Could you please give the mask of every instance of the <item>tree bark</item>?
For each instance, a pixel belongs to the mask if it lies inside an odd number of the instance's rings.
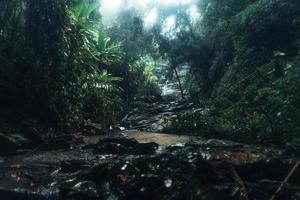
[[[185,99],[184,94],[183,88],[181,82],[180,78],[177,71],[176,67],[174,67],[174,71],[176,76],[176,78],[178,82],[181,95],[183,101]]]

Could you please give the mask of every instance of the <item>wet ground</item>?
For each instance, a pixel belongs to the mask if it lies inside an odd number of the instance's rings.
[[[165,134],[161,133],[167,125],[165,119],[175,118],[180,111],[187,109],[197,109],[194,104],[184,102],[162,103],[146,103],[140,102],[136,108],[124,117],[119,127],[120,131],[103,134],[100,124],[90,123],[86,126],[89,130],[68,135],[55,136],[49,141],[35,149],[20,151],[17,156],[0,157],[0,200],[90,200],[145,200],[149,199],[154,200],[225,200],[229,199],[246,200],[269,200],[287,176],[297,161],[297,159],[274,147],[239,143],[233,141],[194,136]],[[284,200],[300,200],[300,174],[295,174],[277,198]]]
[[[247,195],[254,199],[268,199],[280,184],[294,164],[294,160],[282,159],[277,159],[282,155],[279,149],[236,143],[231,141],[212,139],[205,139],[198,137],[172,135],[134,131],[126,131],[102,136],[95,136],[73,135],[80,140],[80,144],[57,150],[35,150],[13,157],[0,159],[0,196],[7,200],[32,199],[167,199],[244,199],[242,188],[231,173],[236,172],[246,184],[247,190]],[[283,194],[282,198],[289,199],[299,199],[299,179],[295,179],[289,187],[288,191]]]

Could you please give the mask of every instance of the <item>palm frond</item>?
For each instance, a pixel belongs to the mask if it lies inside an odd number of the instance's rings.
[[[89,20],[89,18],[92,13],[93,12],[100,7],[100,4],[98,2],[90,3],[87,2],[83,0],[82,0],[76,4],[72,6],[70,10],[72,11],[72,13],[76,20],[80,21],[84,21]]]

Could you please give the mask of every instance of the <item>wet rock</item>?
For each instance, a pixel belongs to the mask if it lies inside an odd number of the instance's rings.
[[[165,195],[167,189],[164,186],[164,182],[160,177],[156,176],[146,176],[148,177],[143,177],[140,179],[138,179],[131,183],[128,187],[123,188],[121,189],[125,191],[124,199],[128,200],[133,199],[143,199],[147,200],[154,199],[158,199],[162,198],[164,192]],[[159,190],[157,189],[160,188]]]
[[[137,102],[139,102],[152,103],[157,101],[161,99],[160,98],[155,96],[141,96],[137,97],[134,97],[134,101]]]
[[[105,130],[103,128],[101,124],[94,123],[88,122],[86,123],[85,124],[83,128],[83,132],[87,134],[94,134],[92,135],[99,134],[105,134]]]
[[[38,156],[33,160],[23,159],[22,155],[9,160],[0,161],[0,199],[46,199],[89,199],[129,200],[134,199],[190,199],[215,200],[240,199],[240,193],[227,165],[233,165],[240,177],[244,180],[250,196],[254,199],[268,199],[293,166],[294,162],[286,163],[275,161],[267,161],[243,164],[228,163],[226,159],[203,159],[203,153],[209,152],[211,154],[217,152],[227,155],[232,152],[234,158],[244,159],[238,151],[251,151],[258,150],[247,145],[240,149],[235,149],[239,144],[216,140],[204,141],[200,138],[193,137],[194,142],[186,144],[190,140],[175,140],[165,145],[174,144],[167,148],[167,152],[163,150],[154,153],[158,146],[156,143],[140,143],[134,139],[130,139],[121,134],[111,134],[95,144],[91,143],[83,148],[70,149],[47,152],[39,152],[33,153],[32,157]],[[146,135],[148,140],[142,140],[140,133],[137,133],[139,141],[157,141],[166,139],[163,134]],[[296,174],[289,190],[293,196],[298,195],[294,191],[300,179]],[[256,188],[267,193],[263,198],[252,194],[257,193]],[[14,191],[19,186],[29,187],[30,189]],[[105,153],[96,155],[91,152],[95,149]],[[35,187],[43,187],[46,191],[34,190]],[[63,135],[62,139],[68,142],[69,137]],[[283,199],[297,199],[290,195]],[[90,136],[91,141],[99,137]],[[57,191],[51,192],[51,188],[57,188]],[[5,172],[5,177],[1,177],[1,172]],[[8,188],[1,191],[1,186]],[[34,187],[30,187],[32,179]],[[177,141],[182,143],[173,144]],[[265,179],[270,182],[261,181]],[[115,155],[110,155],[115,151]],[[156,136],[158,140],[154,140]]]
[[[179,150],[185,147],[185,144],[183,143],[176,143],[178,144],[171,145],[166,148],[167,151],[171,152]]]
[[[136,177],[132,180],[129,178],[129,180],[125,187],[121,185],[117,186],[125,191],[122,193],[126,193],[125,199],[161,199],[164,197],[168,199],[194,199],[184,195],[193,194],[191,191],[197,187],[203,185],[209,185],[219,179],[213,170],[211,164],[200,158],[193,163],[188,162],[185,157],[169,154],[164,154],[145,158],[145,157],[134,160],[132,164],[136,170],[135,172],[125,171],[125,174],[129,174],[129,177]]]
[[[126,147],[135,146],[139,144],[139,143],[136,139],[132,139],[124,137],[117,137],[115,138],[109,138],[103,139],[98,142],[98,145],[108,143],[113,143],[122,145]]]
[[[199,142],[201,143],[197,143],[199,144],[203,147],[214,148],[220,148],[224,149],[229,148],[242,148],[243,146],[243,144],[227,140],[212,139],[208,139],[210,140]]]
[[[80,175],[79,174],[79,178],[86,180],[92,181],[99,185],[101,185],[112,179],[113,175],[118,173],[120,170],[115,167],[116,164],[114,163],[103,163],[105,164],[100,164],[86,170],[82,171]]]
[[[150,128],[147,129],[147,131],[154,132],[163,132],[164,128],[165,128],[164,123],[165,122],[158,121],[157,123],[153,123]]]
[[[98,193],[97,185],[94,183],[90,181],[84,181],[76,183],[71,189],[62,189],[60,193],[60,198],[63,199],[82,200],[82,199],[91,200],[96,200],[101,199],[100,195]]]
[[[183,102],[177,102],[165,103],[159,102],[161,103],[141,103],[137,104],[135,109],[129,113],[122,119],[122,123],[126,128],[135,129],[152,132],[163,132],[168,125],[168,123],[166,123],[169,119],[176,118],[179,112],[183,111],[185,109],[194,107],[195,105],[191,103]]]
[[[213,169],[213,166],[199,156],[196,156],[193,162],[189,162],[185,155],[158,154],[147,156],[135,157],[132,159],[122,159],[117,162],[109,162],[104,164],[100,164],[84,171],[78,178],[90,181],[95,183],[105,191],[110,193],[115,199],[160,199],[166,198],[171,199],[194,199],[189,195],[194,195],[199,188],[197,187],[212,187],[211,184],[220,183],[220,179]],[[198,199],[204,196],[204,192],[198,194]],[[209,196],[213,197],[213,193]],[[106,185],[109,181],[109,186]]]
[[[85,161],[81,160],[71,160],[67,161],[63,161],[60,166],[62,168],[60,168],[62,173],[70,173],[82,170],[88,168],[89,166]]]
[[[168,110],[170,112],[179,112],[183,110],[185,110],[183,109],[187,106],[183,105],[179,105],[175,106],[171,106]]]
[[[125,131],[127,129],[125,127],[119,126],[114,127],[119,131]]]
[[[136,154],[151,154],[156,152],[156,151],[159,147],[160,146],[156,143],[153,142],[149,143],[140,143],[137,147],[137,151],[138,153]]]
[[[115,143],[102,143],[104,144],[100,144],[94,149],[94,153],[101,154],[129,154],[135,151],[134,150],[132,147],[128,147]]]
[[[90,146],[87,148],[94,148],[94,152],[100,154],[132,154],[136,155],[149,154],[155,153],[155,152],[158,148],[159,145],[155,143],[140,143],[136,140],[123,137],[119,137],[121,138],[110,138],[101,140],[95,145]]]

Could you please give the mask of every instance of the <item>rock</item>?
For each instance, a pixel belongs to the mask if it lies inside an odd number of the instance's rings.
[[[214,184],[220,184],[220,178],[214,171],[213,166],[199,156],[192,161],[194,162],[189,162],[184,153],[175,155],[171,154],[157,154],[149,156],[136,157],[132,157],[133,159],[121,159],[117,162],[113,161],[95,166],[82,172],[79,178],[84,180],[91,181],[101,187],[106,188],[103,193],[113,191],[112,197],[123,199],[161,199],[165,198],[172,199],[193,199],[188,195],[192,193],[195,194],[199,187],[203,188],[207,186],[211,187]],[[199,194],[199,200],[204,194],[204,193]],[[213,195],[206,194],[206,197],[208,195],[213,197]],[[109,186],[106,185],[109,181]]]
[[[158,133],[163,131],[165,127],[161,124],[159,123],[155,123],[153,124],[152,124],[150,128],[148,130],[152,132],[157,132]]]
[[[243,144],[227,140],[214,139],[210,139],[206,141],[201,141],[200,143],[192,144],[194,143],[188,144],[192,146],[195,145],[199,145],[203,147],[214,148],[224,148],[222,149],[231,148],[242,148],[243,146]]]
[[[90,146],[87,148],[94,148],[94,153],[105,154],[126,154],[139,155],[155,153],[155,152],[158,148],[159,145],[155,143],[140,143],[136,140],[123,137],[118,137],[120,138],[110,138],[101,140],[95,145]]]
[[[209,140],[203,145],[211,147],[230,148],[239,148],[243,147],[243,144],[227,140],[219,140],[215,139],[211,139]]]
[[[100,185],[112,179],[113,175],[118,173],[119,170],[116,170],[116,166],[115,168],[116,163],[106,163],[102,164],[99,164],[81,172],[81,173],[79,176],[80,179],[92,181],[96,183],[98,185]]]
[[[168,127],[168,123],[166,121],[177,118],[178,113],[185,109],[192,108],[195,106],[193,103],[189,103],[182,101],[184,102],[158,103],[139,103],[135,109],[131,112],[126,115],[122,120],[122,124],[125,128],[136,129],[144,131],[162,133]]]
[[[175,114],[172,112],[164,112],[160,114],[163,116],[171,116]]]
[[[125,127],[120,126],[116,127],[116,128],[121,131],[125,131],[127,129]]]
[[[87,134],[105,134],[105,132],[101,124],[94,123],[90,122],[86,122],[83,128],[83,132]]]
[[[204,200],[225,199],[240,199],[240,194],[237,185],[228,169],[228,163],[221,160],[209,161],[202,158],[202,153],[207,150],[203,148],[203,144],[217,147],[223,145],[227,147],[237,146],[229,142],[224,145],[224,141],[212,140],[208,142],[195,138],[194,146],[182,142],[168,147],[168,152],[163,151],[153,154],[158,147],[157,143],[140,143],[136,140],[119,136],[114,138],[113,133],[109,138],[100,140],[97,144],[89,145],[82,149],[50,152],[38,152],[38,158],[46,157],[46,161],[33,160],[23,160],[21,156],[8,162],[0,163],[0,175],[3,171],[7,175],[0,179],[0,199],[42,199],[67,199],[71,200],[88,199],[107,199],[112,200],[125,199],[200,199]],[[263,162],[238,165],[232,164],[240,176],[249,187],[249,195],[255,199],[268,199],[253,196],[258,190],[251,190],[252,184],[269,197],[286,176],[295,163],[283,163],[275,161]],[[91,152],[95,148],[110,154],[115,149],[117,155],[96,155]],[[297,174],[294,181],[289,182],[290,188],[295,188],[300,180]],[[237,152],[237,149],[227,149],[226,152]],[[56,162],[57,157],[63,157],[64,161]],[[262,181],[262,179],[276,181],[275,183]],[[21,190],[15,189],[22,186],[29,189]],[[44,191],[36,190],[35,187],[44,188]],[[54,158],[47,160],[50,154],[54,155]],[[33,180],[33,188],[27,185]],[[217,152],[224,149],[211,149]],[[293,195],[298,193],[291,189]],[[272,189],[267,191],[266,186]],[[294,199],[290,197],[281,199]],[[124,157],[117,154],[125,154]],[[1,186],[7,187],[1,190]]]
[[[166,151],[172,152],[178,150],[179,150],[185,147],[185,144],[181,143],[176,143],[178,144],[171,145],[166,148],[168,150]]]
[[[81,200],[83,199],[88,200],[95,200],[102,199],[98,193],[97,185],[94,183],[90,181],[83,181],[76,184],[69,190],[62,190],[60,193],[60,199],[64,199]]]
[[[176,106],[173,106],[168,109],[169,112],[178,112],[182,111],[185,107],[185,105],[180,105]]]
[[[131,146],[135,146],[139,144],[139,143],[136,139],[132,139],[124,137],[117,137],[115,138],[109,138],[103,139],[98,142],[98,146],[99,144],[108,143],[114,143],[122,145],[127,147]]]
[[[126,147],[126,146],[115,143],[102,143],[104,144],[100,144],[94,149],[94,153],[101,154],[121,154],[119,155],[125,154],[129,154],[134,152],[134,149],[131,147]]]
[[[160,146],[156,143],[152,142],[150,143],[142,143],[138,144],[137,149],[137,154],[151,154],[156,152],[156,151],[159,147]]]
[[[140,126],[142,125],[149,124],[153,121],[151,120],[147,119],[149,120],[142,120],[137,122],[136,124]]]
[[[62,167],[60,168],[62,173],[71,173],[85,169],[88,167],[89,167],[85,161],[79,160],[70,160],[66,161],[63,161],[60,166]]]

